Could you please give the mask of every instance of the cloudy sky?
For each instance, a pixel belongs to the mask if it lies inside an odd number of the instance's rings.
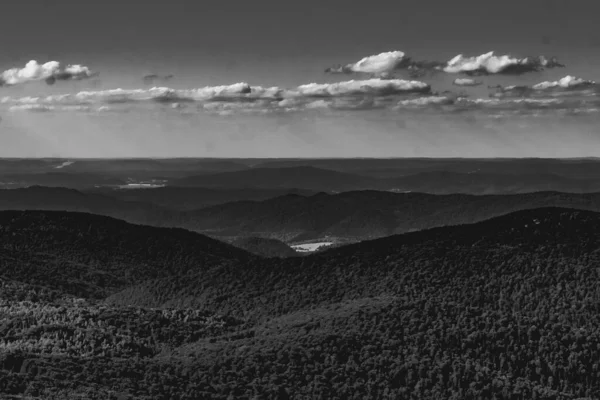
[[[422,0],[353,2],[332,0],[292,2],[277,0],[232,1],[42,0],[5,0],[0,34],[5,40],[0,59],[0,156],[120,157],[175,156],[206,157],[270,157],[419,156],[442,157],[546,156],[571,157],[600,155],[599,90],[594,81],[600,81],[600,32],[596,21],[600,8],[597,0],[547,0],[507,1],[466,0],[444,1]],[[546,62],[555,56],[564,67],[554,67]]]

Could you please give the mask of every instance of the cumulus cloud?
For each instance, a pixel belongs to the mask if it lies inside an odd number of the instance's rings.
[[[596,81],[586,80],[569,75],[557,81],[548,81],[542,82],[533,86],[533,90],[544,90],[560,88],[561,89],[579,89],[585,87],[592,87],[597,85]]]
[[[369,74],[381,78],[389,79],[393,77],[394,72],[401,70],[407,70],[409,76],[413,79],[417,79],[433,73],[446,64],[436,61],[414,60],[401,51],[396,50],[365,57],[355,63],[351,63],[344,65],[339,65],[331,67],[325,69],[325,73],[334,74],[349,74],[358,73]]]
[[[52,61],[41,64],[34,60],[30,60],[23,68],[12,68],[5,71],[0,74],[0,86],[10,86],[17,85],[33,81],[38,81],[43,80],[50,85],[54,84],[57,80],[75,80],[86,79],[98,74],[92,72],[89,68],[81,65],[69,65],[63,68],[58,61]]]
[[[354,63],[330,67],[325,70],[326,73],[342,73],[346,74],[355,73],[364,73],[382,76],[388,75],[398,69],[407,68],[410,64],[410,60],[403,51],[390,51],[374,55],[365,57]]]
[[[497,56],[493,51],[477,56],[464,56],[462,53],[447,62],[445,66],[441,67],[444,72],[451,73],[462,73],[468,75],[485,75],[496,74],[517,75],[532,72],[540,71],[546,68],[551,68],[564,67],[555,57],[548,59],[544,56],[520,58],[508,55]]]
[[[352,80],[343,82],[322,84],[313,83],[299,86],[295,91],[299,96],[322,97],[350,96],[357,95],[383,96],[413,93],[429,93],[431,89],[430,85],[419,81],[412,81],[396,79],[390,80],[376,78],[365,80]]]
[[[150,110],[189,115],[196,113],[210,113],[224,116],[239,113],[257,114],[303,112],[307,113],[370,110],[383,110],[387,112],[418,112],[453,113],[474,112],[486,115],[497,112],[526,114],[543,113],[549,110],[578,110],[579,114],[593,112],[600,106],[600,95],[595,82],[569,76],[556,81],[540,83],[532,86],[517,86],[497,87],[497,92],[486,99],[469,99],[466,94],[446,91],[440,93],[432,92],[430,85],[418,80],[384,79],[377,78],[329,83],[310,83],[292,88],[253,86],[244,82],[229,85],[213,86],[191,89],[176,89],[165,87],[136,89],[87,90],[76,93],[35,97],[0,97],[0,108],[8,111],[53,112],[65,111],[93,113],[120,112],[146,112]],[[459,86],[472,86],[480,83],[470,78],[460,78],[453,81]]]
[[[456,100],[450,97],[446,96],[430,96],[426,97],[419,97],[419,98],[403,100],[399,101],[396,108],[411,107],[421,107],[434,106],[449,105],[454,104]]]
[[[236,83],[231,85],[211,86],[194,89],[174,89],[166,87],[155,87],[148,89],[115,89],[95,91],[83,91],[73,94],[65,94],[42,97],[27,97],[17,98],[5,97],[0,99],[0,103],[39,104],[94,104],[98,103],[109,104],[152,102],[164,103],[209,102],[257,103],[261,101],[272,102],[279,102],[286,101],[291,104],[298,104],[309,101],[313,98],[332,98],[357,96],[378,97],[409,95],[417,93],[428,93],[432,90],[428,84],[418,81],[371,79],[367,80],[354,80],[342,82],[320,84],[316,83],[301,85],[293,89],[274,87],[251,86],[246,83]]]
[[[467,75],[484,75],[497,74],[516,75],[543,70],[547,68],[565,67],[554,57],[549,59],[543,56],[521,58],[509,55],[495,55],[493,51],[477,56],[467,56],[460,54],[446,62],[419,60],[414,60],[401,51],[396,50],[365,57],[356,62],[327,68],[324,72],[334,74],[345,74],[362,73],[388,79],[392,77],[394,72],[401,70],[407,70],[410,77],[416,79],[439,72],[443,72],[455,74],[459,73]]]
[[[549,97],[565,97],[578,98],[576,97],[600,98],[600,85],[594,81],[583,79],[568,75],[556,81],[547,81],[541,82],[532,86],[520,85],[490,87],[496,89],[496,92],[491,95],[491,97],[502,98],[521,98],[534,97],[538,98]]]
[[[476,80],[468,78],[457,78],[453,81],[453,85],[457,86],[461,86],[470,87],[479,86],[483,84],[483,82],[481,81]]]

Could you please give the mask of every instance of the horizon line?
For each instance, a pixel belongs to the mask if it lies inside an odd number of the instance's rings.
[[[0,161],[5,160],[66,160],[91,161],[142,160],[267,160],[290,161],[304,161],[333,160],[482,160],[486,161],[491,160],[600,160],[600,156],[564,157],[460,157],[261,157],[194,157],[190,156],[168,157],[159,156],[135,157],[66,157],[60,156],[58,157],[0,157]]]

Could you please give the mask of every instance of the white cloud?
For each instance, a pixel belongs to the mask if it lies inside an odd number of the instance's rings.
[[[89,68],[81,65],[69,65],[63,69],[58,61],[52,61],[41,64],[34,60],[30,60],[23,68],[12,68],[5,71],[0,74],[0,86],[7,85],[17,85],[33,81],[46,80],[48,84],[52,84],[57,80],[82,79],[88,78],[94,75]]]
[[[444,96],[430,96],[426,97],[421,97],[414,99],[403,100],[398,102],[398,107],[412,107],[410,106],[418,107],[422,107],[440,105],[449,105],[454,103],[455,101],[454,99]]]
[[[460,99],[467,104],[487,106],[493,107],[498,106],[506,106],[523,105],[542,106],[559,105],[563,103],[560,99],[532,99],[527,98],[523,99],[506,99],[508,100],[500,99]]]
[[[392,73],[394,70],[408,67],[410,60],[404,52],[396,50],[382,53],[362,58],[362,59],[357,62],[328,68],[324,72],[331,73],[364,73],[378,75],[384,75]]]
[[[430,86],[424,82],[399,80],[368,79],[370,80],[354,80],[342,82],[321,84],[313,83],[299,86],[294,89],[287,89],[276,87],[251,86],[246,83],[181,90],[164,87],[156,87],[148,89],[115,89],[96,91],[83,91],[73,94],[65,94],[42,97],[24,97],[20,98],[4,97],[0,99],[0,104],[51,104],[74,105],[107,104],[127,104],[148,102],[169,103],[183,103],[187,102],[210,103],[218,102],[227,103],[262,104],[276,103],[283,107],[294,106],[308,102],[315,97],[323,97],[327,98],[357,96],[395,96],[430,92]]]
[[[353,80],[342,82],[322,84],[312,83],[299,86],[294,92],[299,96],[328,97],[362,95],[380,96],[395,95],[411,93],[429,93],[431,89],[430,85],[419,81],[412,81],[396,79],[388,80],[375,78],[366,80]]]
[[[9,106],[9,111],[13,112],[20,111],[44,112],[53,111],[57,108],[53,106],[41,104],[22,104],[20,105],[14,105],[10,107]]]
[[[505,87],[499,86],[495,87],[497,91],[490,97],[501,98],[527,98],[531,97],[540,98],[551,98],[558,97],[576,99],[600,100],[600,85],[594,81],[586,80],[568,75],[556,81],[544,81],[532,86],[518,85],[507,86]]]
[[[542,82],[537,84],[532,87],[535,90],[545,90],[558,88],[565,89],[579,88],[593,86],[597,85],[595,81],[586,80],[569,75],[564,77],[557,81],[548,81]]]
[[[448,73],[459,73],[485,75],[486,74],[519,74],[538,71],[548,68],[563,67],[556,59],[548,59],[544,56],[520,58],[508,55],[497,56],[493,51],[481,55],[468,57],[460,54],[449,61],[441,69]]]
[[[345,74],[364,73],[387,79],[392,78],[394,71],[407,69],[411,77],[417,78],[436,71],[443,71],[447,73],[460,73],[470,75],[505,74],[515,75],[542,70],[548,68],[565,67],[554,58],[549,59],[543,56],[519,58],[511,55],[495,55],[493,51],[477,56],[465,56],[461,53],[447,62],[417,60],[413,60],[403,52],[396,50],[366,57],[354,63],[326,68],[325,73],[341,73]],[[473,84],[462,84],[458,83],[459,86],[477,86]]]
[[[579,110],[579,114],[600,107],[600,92],[594,82],[568,76],[554,82],[543,82],[533,86],[517,86],[499,87],[498,92],[485,99],[468,99],[463,95],[450,92],[433,93],[427,83],[415,80],[383,79],[350,80],[332,83],[311,83],[291,88],[252,86],[244,82],[227,85],[188,89],[176,89],[165,87],[155,87],[147,89],[114,89],[35,97],[0,97],[0,107],[12,112],[20,111],[73,112],[98,113],[147,112],[158,109],[162,113],[184,114],[205,113],[228,115],[239,113],[261,114],[311,111],[316,112],[327,110],[332,112],[380,109],[390,111],[410,110],[415,112],[430,111],[444,113],[471,111],[486,114],[499,111],[524,113],[543,112],[547,110]],[[472,85],[478,81],[468,78],[460,78],[454,81],[464,85]]]
[[[483,82],[481,81],[476,80],[468,78],[456,78],[452,83],[456,86],[463,86],[472,87],[482,85]]]

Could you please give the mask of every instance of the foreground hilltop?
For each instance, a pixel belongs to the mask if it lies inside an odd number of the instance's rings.
[[[126,288],[108,287],[104,300],[56,300],[40,296],[26,302],[6,297],[0,308],[4,341],[0,343],[0,393],[23,394],[45,398],[194,399],[368,398],[463,399],[591,399],[600,397],[600,286],[600,214],[572,209],[544,208],[522,211],[474,224],[440,228],[394,236],[328,250],[311,256],[282,259],[257,258],[241,251],[228,259],[221,254],[226,247],[215,241],[213,253],[206,249],[204,236],[194,234],[176,251],[182,255],[198,247],[188,263],[204,254],[225,259],[221,264],[209,262],[202,268],[170,268],[168,274],[151,273],[145,283],[133,278]],[[114,220],[82,214],[49,213],[49,223],[38,213],[0,213],[3,234],[0,254],[16,268],[0,269],[2,282],[13,294],[22,289],[41,292],[15,273],[17,265],[29,266],[30,254],[11,250],[20,243],[46,257],[57,257],[97,266],[92,250],[85,254],[87,230],[108,232],[104,225],[123,224],[111,232],[116,242],[133,228]],[[112,271],[117,277],[145,267],[123,246],[112,246],[102,263],[120,263],[121,269]],[[67,225],[82,241],[50,229],[59,216],[89,221]],[[154,238],[163,237],[169,248],[177,247],[175,236],[189,234],[179,230],[157,229]],[[68,290],[49,278],[46,290]],[[35,246],[49,240],[53,246]]]

